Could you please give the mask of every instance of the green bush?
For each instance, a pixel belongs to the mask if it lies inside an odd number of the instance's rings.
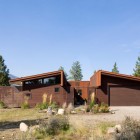
[[[21,106],[22,109],[29,109],[30,107],[28,103],[22,103]]]
[[[109,106],[107,104],[103,103],[102,102],[99,108],[99,112],[105,113],[109,112]]]
[[[48,121],[48,123],[46,127],[46,133],[50,135],[56,135],[59,131],[63,130],[61,131],[65,131],[69,129],[69,123],[68,119],[64,116],[57,116],[50,118]]]
[[[93,108],[95,104],[94,101],[91,101],[89,105],[90,109],[91,111],[92,109]]]
[[[52,102],[50,106],[53,108],[51,109],[54,109],[58,108],[58,107],[57,103],[53,102],[53,104]]]
[[[116,140],[140,140],[140,122],[133,119],[129,117],[126,117],[125,121],[122,123],[122,129],[121,133],[116,134]]]
[[[5,106],[4,102],[0,101],[0,109],[4,108]]]
[[[67,131],[69,128],[70,127],[68,119],[66,116],[54,116],[50,118],[46,121],[48,122],[44,122],[44,121],[40,123],[40,127],[36,130],[35,137],[38,138],[36,137],[44,135],[44,137],[48,135],[54,136],[54,135],[58,134],[62,131]]]
[[[98,104],[95,104],[93,108],[93,112],[95,113],[99,113],[99,110],[100,108]]]
[[[48,108],[48,104],[46,103],[38,103],[36,106],[36,108],[39,108],[40,110],[47,109]]]

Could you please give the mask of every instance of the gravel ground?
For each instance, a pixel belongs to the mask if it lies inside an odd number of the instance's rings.
[[[115,122],[113,123],[118,124],[125,119],[126,116],[129,116],[135,119],[140,120],[140,106],[135,106],[127,107],[121,106],[113,107],[113,106],[109,108],[111,109],[110,110],[115,113],[114,114],[108,113],[104,113],[92,114],[88,113],[90,114],[78,114],[70,115],[69,117],[70,123],[74,125],[79,128],[79,127],[83,126],[91,128],[95,126],[99,123],[102,122]],[[7,140],[13,140],[12,136],[20,132],[19,129],[20,128],[14,128],[12,129],[8,129],[0,130],[0,140],[4,140],[3,139],[3,135],[5,137],[4,139]]]
[[[71,123],[75,122],[74,124],[78,126],[80,124],[84,125],[85,126],[92,126],[101,122],[115,122],[116,124],[121,122],[126,118],[124,117],[129,116],[135,119],[140,120],[140,106],[130,106],[132,107],[119,106],[115,107],[113,106],[111,107],[110,108],[111,112],[115,112],[113,114],[111,113],[107,113],[91,114],[88,115],[86,114],[78,115],[80,114],[75,115],[71,115],[70,117],[70,121]]]

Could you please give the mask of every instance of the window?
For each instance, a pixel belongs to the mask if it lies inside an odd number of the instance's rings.
[[[55,92],[59,92],[60,89],[57,87],[56,89],[55,87]]]
[[[82,90],[80,89],[77,90],[78,95],[82,96],[80,95],[82,95]]]

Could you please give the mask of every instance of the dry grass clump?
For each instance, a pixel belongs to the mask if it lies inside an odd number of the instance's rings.
[[[126,117],[125,121],[122,123],[122,129],[121,133],[116,134],[116,140],[140,140],[140,122],[139,121],[132,119],[134,118]]]
[[[29,103],[29,97],[25,96],[24,97],[24,103],[21,104],[21,108],[23,109],[27,109],[30,108]]]
[[[40,127],[38,128],[34,134],[35,138],[38,139],[42,139],[46,137],[47,136],[53,136],[58,135],[62,132],[64,132],[68,130],[69,130],[70,127],[68,118],[66,117],[68,116],[54,116],[50,118],[46,121],[43,121],[40,123]]]

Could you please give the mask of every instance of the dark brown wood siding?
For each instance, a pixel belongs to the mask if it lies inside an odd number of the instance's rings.
[[[11,107],[20,107],[22,102],[23,102],[23,95],[17,88],[8,86],[1,86],[0,89],[0,100],[4,102],[6,105],[6,106]]]
[[[139,88],[137,87],[132,87],[128,86],[130,87],[110,87],[110,105],[113,106],[139,106],[140,104],[140,86]]]
[[[31,94],[31,98],[29,99],[29,103],[31,107],[34,107],[37,103],[41,103],[43,98],[43,94],[45,94],[46,92],[47,96],[47,100],[49,103],[51,95],[52,97],[52,102],[56,102],[58,105],[62,106],[65,101],[67,104],[71,102],[72,103],[73,103],[74,93],[72,89],[70,87],[70,90],[68,91],[59,85],[55,85],[53,86],[45,87],[33,89],[29,91],[29,90],[24,91],[24,95]],[[57,93],[55,90],[55,88],[58,88],[59,90]]]
[[[97,98],[99,103],[104,102],[104,103],[108,103],[110,105],[121,105],[125,106],[134,105],[140,105],[140,88],[137,87],[140,87],[140,81],[130,80],[132,79],[127,79],[119,77],[115,77],[101,74],[101,85],[100,87],[96,89],[96,98]]]

